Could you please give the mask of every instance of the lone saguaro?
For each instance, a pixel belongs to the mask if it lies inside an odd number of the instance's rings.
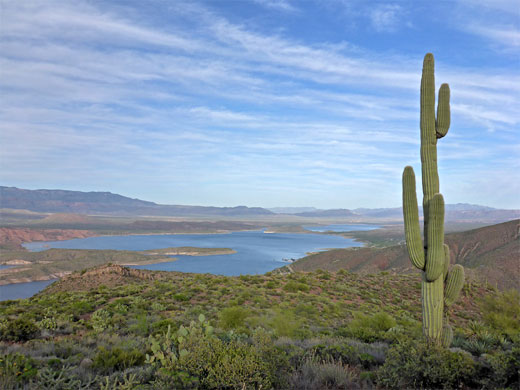
[[[450,270],[450,249],[444,242],[444,199],[439,190],[439,180],[437,164],[437,140],[447,135],[450,124],[450,90],[448,84],[441,84],[436,115],[435,110],[434,56],[429,52],[424,58],[421,83],[420,104],[420,126],[421,146],[420,150],[422,170],[424,225],[424,243],[421,237],[414,170],[411,166],[405,167],[403,174],[403,208],[406,243],[410,259],[413,265],[422,271],[422,299],[423,333],[429,342],[446,346],[451,344],[453,333],[449,324],[443,324],[444,309],[452,304],[458,297],[464,283],[464,268],[460,265],[454,265]]]

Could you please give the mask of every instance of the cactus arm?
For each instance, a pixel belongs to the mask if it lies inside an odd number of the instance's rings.
[[[426,273],[423,271],[423,279],[421,284],[422,294],[423,333],[430,342],[436,343],[440,342],[442,333],[444,301],[443,296],[443,281],[441,277],[432,282],[428,282],[426,279]]]
[[[464,272],[464,268],[459,264],[455,264],[449,272],[446,282],[445,289],[445,302],[446,306],[452,305],[458,298],[462,289],[464,282],[465,277]]]
[[[402,181],[403,185],[403,209],[405,233],[406,243],[409,255],[413,265],[422,270],[424,269],[425,263],[424,249],[421,237],[416,191],[415,175],[412,167],[408,166],[404,169]]]
[[[444,244],[444,249],[445,257],[443,273],[443,279],[446,280],[448,274],[450,262],[450,250],[448,245],[446,244]]]
[[[453,331],[451,326],[447,324],[443,327],[441,343],[444,347],[448,348],[451,344],[453,339]]]
[[[447,133],[449,129],[450,125],[450,90],[448,84],[442,84],[439,90],[439,95],[437,111],[436,130],[436,137],[440,138],[444,137]]]
[[[425,270],[426,280],[430,282],[434,281],[440,277],[443,272],[445,260],[444,243],[444,202],[442,194],[435,194],[429,203],[429,216],[428,239],[429,247],[427,248],[427,252]]]

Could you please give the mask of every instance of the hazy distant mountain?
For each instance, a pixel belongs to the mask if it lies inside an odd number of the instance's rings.
[[[352,210],[356,214],[362,216],[374,218],[402,218],[403,214],[402,212],[402,208],[398,207],[396,208],[376,208],[372,209],[366,208],[359,208]]]
[[[38,212],[57,213],[91,214],[144,216],[227,216],[231,217],[246,216],[261,216],[279,214],[284,214],[310,218],[380,219],[396,221],[402,220],[402,208],[378,208],[374,209],[360,208],[354,210],[344,209],[334,209],[324,210],[311,207],[283,207],[268,209],[257,207],[238,206],[234,207],[217,207],[170,205],[162,205],[107,192],[86,192],[62,190],[29,190],[12,187],[0,186],[0,208],[27,210]],[[520,210],[502,210],[484,206],[465,204],[447,204],[446,209],[446,221],[465,221],[495,223],[520,218]],[[422,206],[419,213],[422,215]]]
[[[214,207],[171,205],[161,205],[151,202],[126,197],[108,192],[88,192],[57,190],[28,190],[11,187],[0,186],[0,208],[21,209],[40,212],[63,213],[90,214],[131,215],[164,216],[192,216],[196,215],[211,216],[239,216],[272,215],[271,211],[262,208],[241,206],[233,207]]]
[[[445,221],[470,221],[474,222],[478,221],[487,222],[501,222],[511,220],[520,217],[520,210],[511,210],[497,209],[485,206],[461,203],[456,204],[447,204],[445,207]],[[402,219],[402,208],[397,208],[384,208],[372,209],[362,208],[354,209],[353,212],[362,217],[392,219]],[[421,205],[418,210],[421,217],[424,214]]]
[[[301,210],[302,208],[294,208],[286,207],[280,208],[270,209],[271,211],[303,217],[316,218],[342,218],[373,219],[396,220],[402,220],[403,216],[402,207],[390,208],[358,208],[353,210],[343,209],[331,209],[327,210],[308,208],[304,208],[309,210]],[[445,216],[446,221],[464,221],[494,223],[502,222],[514,219],[520,217],[520,210],[507,210],[497,209],[485,206],[461,203],[456,204],[447,204]],[[419,207],[419,212],[422,217],[422,207]]]
[[[311,207],[276,207],[272,208],[267,209],[273,212],[273,213],[280,214],[292,214],[308,212],[313,212],[318,210],[317,208]]]
[[[297,213],[293,214],[295,215],[305,217],[323,217],[327,218],[328,217],[332,218],[341,217],[352,217],[357,215],[350,210],[346,209],[331,209],[329,210],[319,210],[307,212]]]

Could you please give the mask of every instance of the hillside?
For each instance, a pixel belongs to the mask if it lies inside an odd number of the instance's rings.
[[[520,289],[520,269],[519,265],[520,257],[519,228],[520,219],[485,227],[463,232],[446,234],[445,242],[450,246],[452,264],[459,263],[468,269],[468,273],[472,278],[495,285],[502,289],[515,288]],[[345,269],[357,272],[375,272],[389,270],[400,272],[411,272],[415,269],[411,267],[405,245],[395,245],[384,248],[352,248],[331,250],[310,255],[295,262],[291,266],[294,270],[303,271],[309,271],[318,269],[333,270]]]
[[[423,387],[468,388],[513,388],[519,383],[513,366],[517,345],[513,335],[515,318],[506,313],[497,327],[487,318],[494,310],[482,304],[480,298],[494,307],[505,299],[514,306],[514,297],[497,295],[490,289],[474,284],[468,285],[450,312],[450,322],[456,332],[453,350],[441,350],[421,343],[420,287],[416,275],[358,275],[346,271],[256,275],[235,277],[138,270],[115,265],[107,265],[67,276],[29,300],[0,302],[0,387],[7,389],[25,388],[32,389],[120,388],[161,389],[360,389],[408,388],[420,379]],[[402,378],[395,359],[406,361],[408,373]]]

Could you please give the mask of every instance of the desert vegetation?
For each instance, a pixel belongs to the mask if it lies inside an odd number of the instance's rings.
[[[33,298],[0,303],[0,388],[67,389],[135,389],[176,388],[227,389],[261,389],[444,388],[515,388],[518,384],[518,370],[520,363],[520,308],[518,292],[503,293],[472,283],[466,284],[458,301],[449,313],[454,332],[453,347],[449,349],[426,345],[421,332],[420,285],[417,275],[389,275],[385,273],[363,276],[345,271],[255,275],[236,277],[133,270],[118,266],[105,266],[64,278]]]

